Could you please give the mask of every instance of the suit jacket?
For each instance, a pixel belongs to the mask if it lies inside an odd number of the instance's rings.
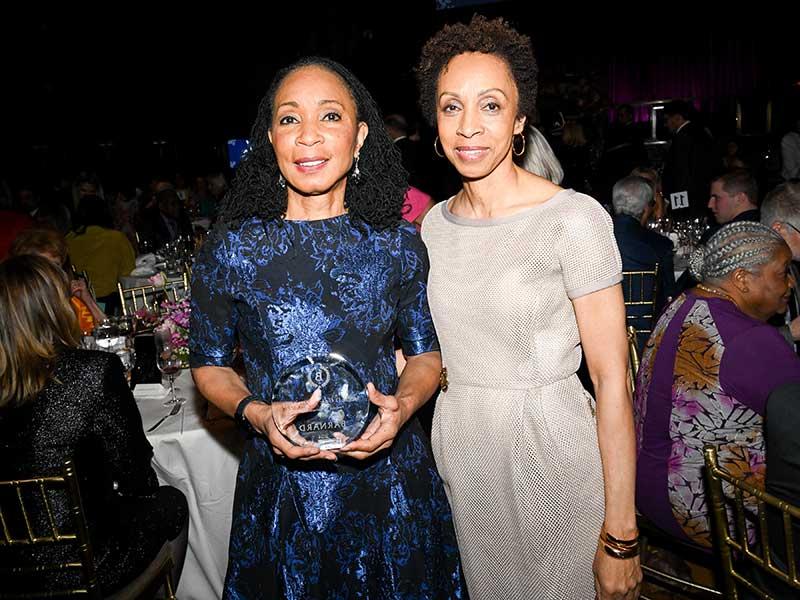
[[[767,492],[796,506],[800,506],[800,438],[797,434],[800,424],[800,411],[797,410],[800,399],[800,383],[787,383],[773,390],[768,399],[765,426],[765,437],[767,464],[765,487]],[[767,515],[769,534],[773,558],[781,568],[786,569],[786,556],[783,524],[777,512],[770,511]],[[796,598],[797,594],[781,583],[762,575],[761,580],[775,598]],[[795,523],[793,533],[796,541],[800,535],[800,527]],[[800,563],[800,548],[795,546],[795,561]]]
[[[658,263],[658,282],[657,280],[653,323],[666,305],[667,298],[674,296],[675,288],[673,261],[673,244],[669,239],[642,226],[638,220],[628,215],[621,214],[613,216],[614,233],[621,256],[624,271],[653,270]],[[628,319],[638,329],[652,329],[652,323],[644,319]],[[643,307],[626,307],[628,315],[633,316],[644,314]],[[629,290],[624,285],[623,290],[626,302],[630,300],[629,291],[638,299],[639,290]],[[640,337],[640,348],[647,337],[646,334]],[[645,294],[643,299],[648,300],[654,299],[649,294]]]
[[[711,178],[714,165],[713,142],[708,133],[699,125],[693,122],[688,122],[673,137],[665,162],[662,180],[665,200],[669,201],[672,193],[684,191],[688,193],[689,208],[677,210],[677,215],[688,214],[695,216],[705,215],[709,198]]]

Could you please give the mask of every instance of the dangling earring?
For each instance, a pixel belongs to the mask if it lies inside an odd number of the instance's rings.
[[[278,182],[277,183],[279,188],[284,189],[286,189],[286,181],[284,178],[282,174],[279,174]]]
[[[443,152],[443,147],[441,154],[439,151],[437,145],[440,142],[438,134],[434,141],[434,151],[437,156],[443,158],[445,158],[445,154]]]
[[[514,135],[512,139],[512,151],[515,156],[521,156],[525,153],[526,145],[525,135],[523,133],[519,133]],[[522,141],[522,146],[521,150],[517,151],[515,146],[516,136],[519,135]]]
[[[359,168],[359,155],[355,155],[354,160],[354,164],[352,176],[354,183],[358,184],[361,176]]]

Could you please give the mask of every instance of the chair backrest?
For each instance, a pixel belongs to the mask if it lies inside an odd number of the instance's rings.
[[[629,355],[629,369],[628,374],[631,393],[635,391],[636,378],[640,363],[637,340],[637,330],[632,325],[628,325],[627,330],[627,336]]]
[[[655,318],[655,302],[657,290],[657,283],[659,266],[657,263],[653,270],[629,271],[622,271],[623,278],[622,283],[627,322],[635,326],[638,334],[648,336],[652,331],[652,325]]]
[[[81,583],[74,589],[38,592],[31,590],[21,593],[9,593],[0,590],[0,598],[43,598],[70,595],[86,596],[99,599],[101,594],[97,579],[86,519],[75,469],[71,460],[67,460],[62,467],[62,475],[27,479],[0,481],[0,546],[13,558],[13,554],[6,551],[18,547],[53,547],[71,544],[75,547],[74,560],[32,566],[10,564],[6,560],[0,567],[0,581],[7,582],[31,575],[43,577],[55,571],[68,572],[79,572]],[[59,494],[66,498],[72,519],[72,528],[66,532],[67,524],[57,524],[51,499]]]
[[[131,315],[141,308],[152,309],[160,293],[166,294],[167,298],[177,302],[179,300],[185,297],[189,289],[189,276],[185,271],[180,280],[169,281],[163,286],[148,285],[125,288],[118,282],[117,285],[124,316]]]
[[[800,522],[800,508],[757,488],[719,466],[716,447],[707,444],[704,448],[705,474],[710,500],[712,526],[721,561],[725,597],[734,600],[740,599],[740,590],[746,590],[760,598],[769,600],[774,597],[764,587],[763,577],[753,577],[752,568],[761,571],[794,590],[793,594],[800,597],[800,581],[795,557],[794,534]],[[783,569],[776,561],[774,550],[771,546],[767,515],[768,509],[781,516],[784,540],[782,549],[785,553],[787,568]],[[753,503],[757,512],[757,534],[754,541],[748,532],[752,527]],[[730,485],[730,493],[726,494],[723,488],[723,481]],[[732,505],[733,520],[731,524],[728,507]]]

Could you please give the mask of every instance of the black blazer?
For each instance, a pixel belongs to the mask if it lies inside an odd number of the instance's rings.
[[[673,244],[669,239],[642,226],[636,218],[621,213],[613,217],[614,233],[622,260],[623,271],[653,270],[658,263],[658,279],[656,288],[654,322],[666,304],[668,297],[673,297],[675,293],[675,285],[673,261]],[[650,330],[654,324],[643,319],[629,319],[630,323],[639,330],[643,329]],[[627,307],[627,312],[631,317],[643,313],[642,307]],[[630,300],[628,287],[622,286],[626,301]],[[647,335],[640,336],[640,348],[646,341]],[[631,290],[638,300],[639,290]],[[653,299],[650,295],[645,295],[645,300]]]
[[[714,167],[713,141],[708,133],[700,125],[689,121],[673,138],[665,162],[662,180],[665,200],[669,202],[671,193],[684,191],[688,193],[689,209],[679,209],[676,214],[690,214],[694,216],[704,216],[710,196],[710,185]]]

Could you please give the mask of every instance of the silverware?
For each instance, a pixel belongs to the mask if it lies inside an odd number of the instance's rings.
[[[181,410],[182,406],[182,402],[177,402],[173,407],[170,412],[163,417],[147,430],[148,433],[153,431],[166,420],[169,416],[173,416]]]

